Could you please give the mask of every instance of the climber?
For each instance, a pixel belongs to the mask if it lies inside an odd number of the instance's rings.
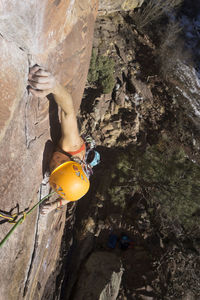
[[[50,172],[50,176],[49,181],[51,186],[57,193],[60,197],[54,202],[43,206],[42,213],[45,214],[68,203],[69,202],[78,200],[86,194],[89,188],[89,177],[92,173],[92,168],[99,163],[100,159],[99,153],[93,149],[95,144],[93,140],[89,139],[84,140],[79,133],[76,115],[75,112],[72,97],[68,91],[55,79],[55,77],[41,66],[36,65],[30,68],[28,80],[29,85],[28,89],[35,97],[45,97],[49,94],[52,93],[56,102],[61,107],[61,138],[53,155],[49,166]]]

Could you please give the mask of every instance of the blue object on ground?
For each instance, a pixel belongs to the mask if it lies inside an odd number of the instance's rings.
[[[122,235],[120,241],[120,248],[123,250],[127,250],[129,247],[131,243],[131,239],[126,235]]]
[[[109,236],[108,243],[108,247],[112,249],[115,249],[117,243],[117,239],[118,239],[116,235],[114,234],[110,234]]]

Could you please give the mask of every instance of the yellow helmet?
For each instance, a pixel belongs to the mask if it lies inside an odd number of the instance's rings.
[[[82,168],[82,167],[79,163],[71,161],[67,161],[59,166],[51,173],[49,181],[51,186],[63,199],[71,201],[75,201],[78,200],[86,194],[89,189],[90,184],[88,179]]]

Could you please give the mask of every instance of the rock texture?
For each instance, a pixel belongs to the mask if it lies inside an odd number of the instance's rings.
[[[178,157],[178,177],[182,181],[180,170],[185,174],[195,174],[195,172],[185,172],[190,162],[193,167],[196,160],[199,165],[199,136],[186,115],[192,110],[183,111],[178,104],[178,99],[183,104],[183,98],[187,99],[194,104],[193,109],[197,118],[199,81],[194,69],[182,64],[176,70],[176,81],[168,83],[161,77],[157,58],[158,54],[157,49],[149,37],[138,32],[133,21],[124,14],[117,13],[101,17],[96,22],[94,49],[99,56],[107,56],[109,60],[113,59],[115,64],[115,86],[111,94],[99,95],[101,86],[98,81],[91,84],[86,91],[86,96],[81,106],[81,117],[83,132],[90,132],[95,138],[101,154],[101,163],[95,170],[90,191],[87,195],[84,203],[80,201],[76,222],[73,253],[70,258],[71,263],[66,269],[67,279],[64,285],[65,293],[63,299],[99,299],[99,290],[100,279],[104,278],[104,254],[109,256],[116,255],[122,263],[124,270],[119,292],[117,299],[146,299],[150,300],[166,298],[177,299],[188,299],[199,298],[198,268],[194,268],[194,261],[199,262],[199,244],[195,244],[191,237],[192,234],[199,236],[199,209],[196,214],[192,211],[194,195],[188,198],[188,206],[182,212],[183,200],[179,201],[181,208],[177,205],[171,189],[164,201],[160,201],[170,185],[166,185],[173,177],[171,171],[175,164]],[[108,249],[109,232],[114,232],[119,239],[122,233],[126,233],[133,241],[132,247],[126,251],[121,251],[118,242],[115,249]],[[177,219],[188,214],[187,221],[197,217],[194,231],[190,230],[188,235],[185,230],[186,226],[181,225]],[[174,192],[174,182],[178,188],[177,194],[180,194],[180,185],[176,179],[171,185]],[[169,213],[165,212],[168,195],[170,195]],[[163,181],[165,186],[157,195],[158,187]],[[95,285],[96,291],[90,288],[94,282],[91,274],[96,278]],[[192,177],[191,182],[192,189],[197,180]],[[191,184],[184,180],[183,184],[184,188]],[[175,207],[175,217],[169,217]],[[181,164],[185,160],[187,164],[186,168]],[[98,255],[100,263],[95,265]],[[107,283],[108,290],[113,289]],[[149,174],[146,173],[150,165]],[[110,292],[108,299],[112,299]],[[191,244],[194,249],[191,253]],[[130,150],[130,155],[125,159]],[[174,91],[171,84],[174,83]],[[187,193],[183,193],[185,199]],[[182,287],[184,281],[184,292]],[[198,181],[199,176],[195,175]],[[106,287],[103,292],[107,291]]]
[[[159,173],[157,181],[162,183],[164,176],[160,174],[161,167],[154,164],[150,171],[148,180],[145,172],[153,158],[153,150],[158,149],[155,153],[155,161],[165,165],[166,155],[164,160],[160,159],[159,152],[167,153],[164,147],[164,141],[172,140],[172,144],[165,146],[173,151],[178,140],[177,128],[180,128],[176,121],[179,117],[186,127],[190,128],[183,118],[184,114],[178,115],[169,88],[159,75],[156,59],[156,51],[155,46],[148,37],[139,33],[135,27],[124,14],[117,13],[107,16],[100,17],[96,23],[94,47],[99,56],[102,55],[114,60],[115,64],[115,86],[111,94],[99,95],[99,83],[90,85],[86,91],[86,96],[81,105],[81,120],[83,133],[88,132],[94,136],[101,154],[101,163],[95,170],[90,191],[87,195],[84,203],[80,201],[76,222],[73,253],[70,257],[70,264],[66,269],[66,281],[63,286],[64,290],[63,299],[112,299],[111,273],[106,268],[112,264],[112,255],[122,262],[124,270],[117,299],[160,299],[164,296],[159,293],[162,289],[161,283],[164,277],[166,283],[170,273],[174,287],[174,273],[177,272],[178,290],[181,285],[180,275],[176,257],[181,254],[176,254],[168,244],[169,239],[173,243],[169,235],[166,244],[162,234],[158,236],[159,209],[163,209],[164,204],[155,207],[155,215],[152,214],[152,206],[148,211],[148,195],[154,184],[155,176],[152,170]],[[121,250],[118,243],[114,250],[108,249],[108,241],[110,232],[114,232],[119,239],[123,231],[133,240],[133,247],[125,251]],[[170,263],[167,271],[166,264],[163,264],[162,274],[154,268],[156,261],[160,265],[160,256],[166,262],[166,249],[168,249]],[[182,269],[186,256],[192,266],[194,258],[185,253],[182,262],[178,263]],[[193,91],[197,96],[198,81],[190,80]],[[176,222],[174,228],[182,238],[181,229]],[[108,264],[104,264],[104,255],[109,257]],[[119,273],[112,266],[113,276]],[[109,274],[108,278],[102,283],[105,278],[104,270]],[[130,148],[132,150],[127,160],[125,158]],[[183,71],[178,77],[187,78]],[[195,281],[190,273],[190,284]],[[154,227],[152,224],[151,215],[155,221]],[[165,224],[170,230],[170,236],[172,226]],[[176,298],[173,294],[172,298],[182,299],[182,295]],[[177,99],[177,85],[174,99]],[[192,270],[193,274],[198,277],[196,271]],[[162,197],[163,189],[157,199]],[[137,167],[142,173],[137,173]],[[171,285],[166,287],[171,291]],[[195,291],[199,292],[197,285]],[[185,80],[184,90],[187,85]],[[148,159],[143,159],[145,154]],[[134,165],[138,166],[133,170]],[[139,161],[143,161],[139,166]],[[154,199],[154,194],[150,200]],[[172,251],[174,256],[172,261]],[[90,288],[95,285],[95,289]],[[186,274],[183,270],[182,274]]]
[[[128,27],[125,20],[119,12],[108,16],[100,16],[97,20],[96,24],[93,47],[96,52],[100,55],[109,57],[109,59],[114,61],[115,67],[115,86],[113,90],[110,94],[102,95],[98,96],[98,90],[91,96],[90,89],[82,103],[81,121],[82,125],[82,133],[89,132],[94,135],[97,144],[111,148],[124,146],[128,143],[137,143],[146,121],[149,117],[152,118],[152,122],[158,122],[163,116],[165,112],[164,108],[160,103],[159,97],[152,92],[155,85],[156,76],[151,76],[152,70],[145,67],[147,78],[143,78],[141,66],[143,60],[147,64],[148,59],[143,57],[146,53],[151,53],[155,47],[146,36],[142,37],[135,28]],[[142,53],[141,44],[144,46],[144,54]],[[142,62],[139,63],[139,55],[141,56]],[[128,43],[124,38],[125,36],[128,40]]]
[[[99,14],[102,15],[103,15],[118,11],[124,11],[133,10],[138,7],[139,7],[143,4],[144,0],[100,0],[99,3]]]
[[[116,254],[105,251],[99,251],[91,254],[91,255],[86,262],[79,277],[79,279],[76,285],[75,292],[73,299],[79,300],[84,299],[92,300],[96,299],[103,300],[115,300],[117,297],[123,272],[123,270],[120,265],[120,261]]]
[[[42,64],[57,76],[60,81],[68,87],[72,94],[76,108],[80,105],[88,70],[92,43],[93,30],[97,9],[97,0],[90,1],[86,0],[80,1],[63,0],[49,1],[26,1],[2,0],[0,6],[0,54],[1,71],[0,78],[0,139],[1,167],[0,181],[1,203],[0,209],[8,212],[18,204],[20,212],[31,207],[38,201],[37,194],[42,177],[42,173],[49,159],[49,154],[52,146],[49,140],[50,136],[56,138],[55,132],[56,108],[52,101],[47,99],[38,99],[28,94],[26,87],[29,67],[37,63]],[[55,267],[59,252],[59,247],[65,222],[65,211],[58,212],[48,217],[44,225],[36,211],[17,229],[0,251],[2,262],[0,279],[1,285],[1,299],[41,299],[45,288],[45,284],[53,271]],[[11,227],[10,223],[0,225],[0,238],[2,239]]]

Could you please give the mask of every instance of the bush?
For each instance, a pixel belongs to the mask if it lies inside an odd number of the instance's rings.
[[[173,71],[176,66],[179,59],[181,59],[181,54],[183,46],[182,42],[179,37],[179,35],[182,30],[182,29],[178,23],[173,22],[168,25],[165,32],[162,37],[161,40],[159,51],[159,55],[160,69],[163,76],[167,79],[170,77],[173,72]]]
[[[99,87],[101,88],[102,92],[106,94],[111,92],[113,89],[115,84],[114,73],[114,61],[110,58],[106,56],[98,56],[96,51],[93,49],[91,58],[89,71],[88,76],[88,82],[91,84],[95,84]]]
[[[174,72],[178,65],[179,61],[192,65],[192,59],[191,55],[189,51],[185,49],[184,42],[183,38],[181,37],[182,29],[182,28],[178,22],[170,22],[167,27],[162,37],[158,54],[158,58],[160,65],[160,69],[162,74],[165,79],[168,79],[174,76]]]
[[[134,192],[139,192],[148,196],[149,205],[155,206],[161,204],[163,212],[172,220],[177,219],[187,230],[192,230],[193,226],[199,226],[199,221],[195,214],[199,207],[200,177],[200,167],[186,157],[184,152],[182,149],[176,148],[172,149],[163,139],[158,145],[149,146],[144,154],[134,148],[127,150],[119,155],[116,168],[109,193],[113,203],[123,207],[125,205],[126,197]]]
[[[134,19],[137,26],[141,29],[142,29],[151,23],[155,21],[165,14],[169,13],[170,12],[182,4],[183,0],[148,0],[143,6],[143,7],[140,11],[140,12],[134,14]]]

